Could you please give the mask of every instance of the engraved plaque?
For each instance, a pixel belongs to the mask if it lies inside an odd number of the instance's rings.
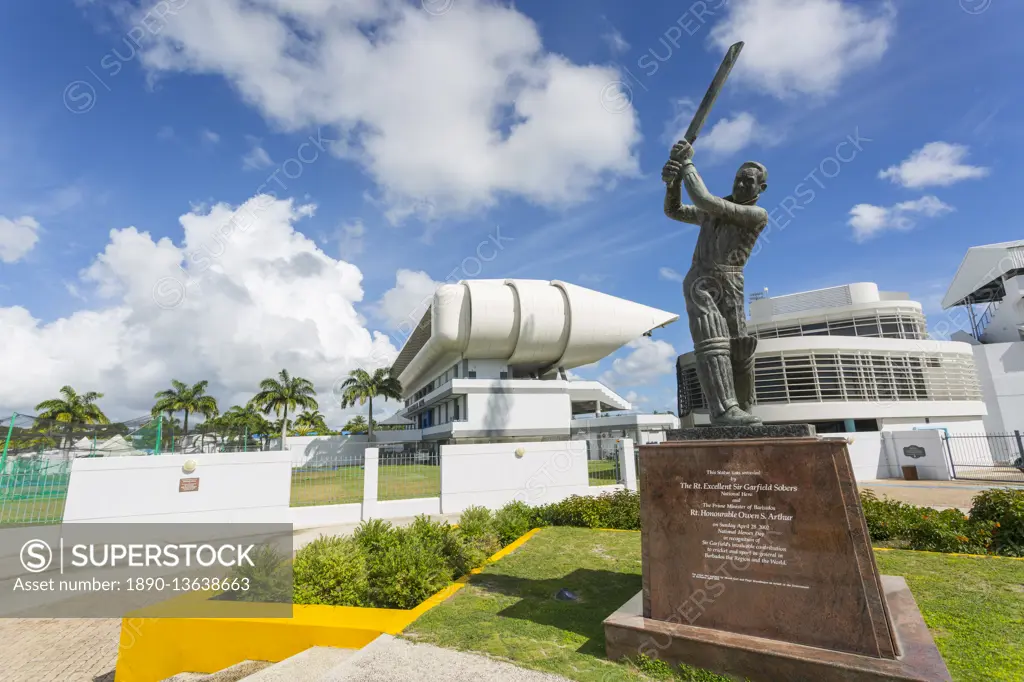
[[[640,481],[645,617],[881,658],[896,656],[878,574],[844,442],[781,438],[766,440],[676,442],[640,447]]]
[[[179,481],[179,492],[191,492],[198,491],[199,487],[199,477],[194,477],[192,478],[181,478]]]

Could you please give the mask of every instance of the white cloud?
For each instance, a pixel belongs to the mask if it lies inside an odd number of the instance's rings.
[[[12,220],[0,215],[0,261],[7,263],[14,263],[24,257],[35,245],[38,241],[39,223],[33,218],[26,215]]]
[[[937,217],[951,212],[955,209],[936,197],[928,195],[912,201],[902,202],[890,207],[885,207],[868,204],[858,204],[851,209],[848,223],[853,229],[854,237],[857,242],[865,241],[888,229],[903,231],[912,229],[916,224],[914,216]]]
[[[273,161],[268,153],[261,145],[260,140],[250,136],[246,136],[251,146],[250,150],[242,157],[242,166],[243,170],[257,170],[267,168],[273,165]]]
[[[613,28],[608,32],[602,35],[602,39],[606,42],[613,54],[621,54],[629,50],[630,45],[618,30]]]
[[[895,10],[889,2],[875,4],[876,10],[867,9],[850,0],[729,0],[726,17],[712,28],[709,38],[720,55],[733,43],[744,40],[745,47],[733,73],[735,80],[779,98],[797,94],[828,95],[834,93],[843,78],[855,71],[878,62],[885,52],[895,29]]]
[[[744,111],[731,116],[718,119],[710,128],[705,127],[695,145],[696,153],[702,155],[709,154],[714,158],[728,157],[756,143],[762,146],[774,145],[781,136],[775,134],[757,120],[752,113]],[[670,144],[683,138],[696,110],[697,106],[689,97],[674,101],[674,115],[666,125],[663,142]]]
[[[673,346],[664,340],[654,340],[649,337],[642,337],[628,343],[627,347],[633,349],[626,357],[616,358],[612,364],[612,368],[601,375],[600,381],[610,386],[635,386],[651,383],[662,375],[672,373],[677,354]]]
[[[640,395],[635,391],[630,390],[624,397],[627,401],[631,403],[635,407],[640,404],[645,404],[650,402],[649,398]]]
[[[612,114],[601,103],[609,84],[622,79],[616,68],[589,64],[579,65],[544,49],[537,26],[517,9],[484,0],[459,0],[442,16],[433,16],[411,3],[380,0],[299,3],[293,0],[227,1],[212,3],[189,3],[144,48],[141,60],[151,73],[182,72],[221,75],[269,121],[289,131],[320,125],[332,127],[332,152],[357,161],[378,185],[394,221],[411,214],[430,216],[491,206],[499,195],[514,194],[543,205],[575,204],[614,177],[640,174],[634,148],[641,140],[637,114],[631,106]]]
[[[674,269],[667,267],[661,267],[659,270],[659,277],[664,280],[682,283],[684,279],[683,275]]]
[[[338,235],[339,248],[338,249],[339,257],[344,258],[356,256],[362,253],[364,246],[365,227],[361,220],[358,219],[344,224],[339,228]]]
[[[0,308],[0,326],[4,331],[4,353],[0,355],[0,409],[28,411],[39,401],[52,397],[63,384],[106,394],[100,403],[110,416],[125,418],[149,413],[155,392],[167,387],[172,377],[184,381],[211,380],[211,391],[225,408],[252,397],[260,380],[284,368],[315,383],[322,412],[329,415],[338,409],[330,391],[334,382],[354,368],[380,358],[393,358],[397,351],[382,333],[369,331],[354,306],[363,299],[362,274],[354,265],[328,257],[293,226],[314,209],[264,195],[255,197],[237,209],[222,203],[181,216],[180,244],[165,237],[155,241],[148,232],[132,227],[111,230],[108,243],[74,285],[99,303],[56,320],[39,320],[23,306]]]
[[[392,328],[398,329],[405,336],[417,325],[431,303],[434,292],[443,282],[434,281],[425,271],[413,271],[406,269],[399,269],[396,274],[396,284],[383,295],[373,306],[373,312]]]
[[[879,172],[879,179],[889,179],[894,183],[909,188],[920,188],[930,186],[948,186],[963,180],[980,178],[989,175],[989,168],[968,165],[962,163],[968,152],[967,146],[938,141],[926,144],[897,166],[893,166]]]
[[[219,134],[213,131],[207,129],[203,129],[200,133],[200,138],[204,143],[213,144],[217,144],[221,139]]]

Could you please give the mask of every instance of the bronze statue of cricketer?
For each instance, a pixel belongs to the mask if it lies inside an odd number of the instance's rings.
[[[708,405],[713,426],[742,426],[759,424],[761,420],[749,413],[754,388],[753,357],[757,339],[746,334],[743,269],[760,234],[769,221],[768,212],[755,204],[767,185],[767,169],[757,161],[742,164],[735,177],[732,194],[724,198],[715,197],[706,188],[692,161],[694,141],[743,44],[738,42],[729,51],[684,138],[675,144],[663,169],[663,180],[667,186],[664,205],[665,214],[672,219],[700,226],[691,266],[683,284],[686,307],[695,350],[698,378]],[[682,204],[683,186],[693,204]]]

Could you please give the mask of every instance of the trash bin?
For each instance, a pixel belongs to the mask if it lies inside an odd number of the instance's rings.
[[[916,465],[907,465],[902,467],[903,476],[904,480],[913,481],[919,480],[918,474],[918,470]]]

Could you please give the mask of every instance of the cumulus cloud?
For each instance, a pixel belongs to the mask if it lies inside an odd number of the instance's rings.
[[[879,178],[891,180],[895,184],[910,188],[920,188],[930,186],[948,186],[964,180],[980,178],[989,175],[989,168],[968,165],[963,162],[969,151],[967,146],[939,141],[928,143],[902,162],[879,172]]]
[[[40,320],[22,306],[0,308],[5,352],[0,355],[0,409],[30,411],[35,404],[54,395],[62,385],[105,393],[100,405],[114,418],[148,414],[156,391],[166,388],[172,378],[188,382],[208,379],[223,408],[250,399],[260,380],[284,369],[315,382],[322,411],[329,416],[339,414],[331,386],[371,358],[394,357],[397,351],[384,334],[370,331],[354,306],[363,299],[362,274],[354,265],[329,257],[293,226],[313,213],[313,208],[261,194],[237,208],[222,203],[182,215],[180,239],[154,238],[148,232],[133,226],[111,230],[108,243],[73,285],[101,303],[54,320]]]
[[[426,272],[401,269],[396,272],[396,285],[385,292],[373,307],[374,313],[389,326],[407,335],[417,325],[431,303],[434,292],[443,282],[434,281]]]
[[[754,114],[745,111],[718,119],[711,127],[705,127],[699,139],[699,155],[709,154],[714,158],[722,158],[731,156],[754,144],[764,146],[773,145],[780,136],[775,134],[757,120]],[[697,108],[697,104],[692,99],[682,98],[674,102],[674,114],[665,127],[665,133],[662,139],[667,145],[683,138]]]
[[[902,202],[890,207],[886,207],[867,204],[858,204],[851,209],[848,224],[852,227],[855,240],[859,242],[865,241],[888,229],[903,231],[911,230],[916,224],[915,216],[936,217],[952,212],[955,208],[930,195],[912,201]]]
[[[7,263],[14,263],[22,258],[33,249],[39,238],[38,233],[41,225],[32,217],[26,216],[10,219],[0,215],[0,261]]]
[[[632,350],[627,356],[613,360],[611,369],[601,374],[600,381],[610,386],[637,386],[651,383],[661,376],[672,372],[677,353],[671,344],[663,340],[654,340],[649,337],[641,337],[626,345]]]
[[[886,51],[895,29],[895,10],[889,2],[874,3],[870,9],[849,0],[730,0],[724,18],[711,29],[710,40],[716,52],[723,53],[734,42],[745,41],[744,51],[732,75],[739,82],[777,97],[785,97],[796,94],[833,95],[844,76],[878,62]]]
[[[545,206],[575,203],[610,179],[640,173],[634,148],[640,141],[638,118],[631,105],[614,114],[602,107],[601,97],[608,84],[622,79],[616,68],[577,63],[544,50],[537,26],[517,9],[484,0],[460,0],[440,17],[423,11],[415,3],[381,0],[354,2],[297,2],[293,0],[226,0],[214,3],[188,3],[144,47],[141,60],[152,76],[177,72],[221,75],[268,120],[287,131],[329,125],[336,140],[331,152],[357,161],[379,186],[390,217],[397,221],[411,214],[430,216],[490,206],[500,194],[514,194]]]
[[[682,283],[684,279],[683,275],[674,269],[667,267],[661,267],[659,270],[659,277],[664,280]]]

